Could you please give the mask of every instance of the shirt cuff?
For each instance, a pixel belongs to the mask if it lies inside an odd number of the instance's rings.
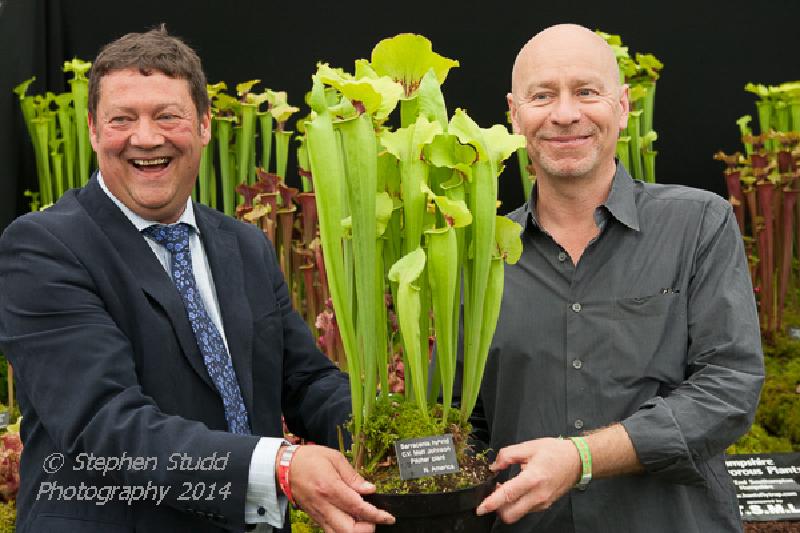
[[[685,440],[680,427],[667,401],[660,397],[654,397],[643,404],[637,412],[621,422],[631,440],[640,462],[647,472],[670,482],[689,485],[704,486],[706,481],[699,471],[693,456]]]
[[[276,487],[275,468],[276,455],[280,446],[289,443],[281,438],[261,437],[253,452],[249,469],[248,486],[246,497],[244,518],[246,524],[253,524],[266,523],[276,528],[283,528],[284,518],[288,502],[286,497],[278,492]]]

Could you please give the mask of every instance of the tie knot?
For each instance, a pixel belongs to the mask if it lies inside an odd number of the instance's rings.
[[[142,233],[149,236],[158,243],[165,247],[171,252],[180,252],[188,249],[189,243],[189,233],[190,225],[183,223],[168,225],[156,224],[143,229]]]

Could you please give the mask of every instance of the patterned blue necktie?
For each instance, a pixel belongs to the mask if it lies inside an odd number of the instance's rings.
[[[145,228],[142,232],[151,237],[170,252],[172,278],[180,294],[199,348],[204,360],[207,370],[223,401],[225,415],[230,433],[241,434],[250,434],[248,417],[234,369],[221,335],[208,314],[199,292],[193,272],[189,242],[190,225],[183,223],[171,225],[155,225]]]

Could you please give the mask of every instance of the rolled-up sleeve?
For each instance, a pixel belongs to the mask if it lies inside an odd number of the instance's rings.
[[[685,381],[669,392],[645,401],[636,412],[622,422],[646,471],[675,483],[704,484],[705,480],[696,464],[720,453],[749,429],[754,417],[764,374],[758,317],[741,236],[729,205],[721,199],[707,204],[699,234],[692,272],[687,293],[688,339]]]

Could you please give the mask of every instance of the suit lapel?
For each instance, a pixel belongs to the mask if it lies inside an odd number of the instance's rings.
[[[207,371],[184,307],[178,291],[167,273],[135,226],[131,223],[100,187],[94,176],[78,196],[79,201],[83,204],[89,216],[93,218],[109,238],[112,244],[141,286],[144,292],[164,310],[171,323],[183,352],[192,368],[212,389],[216,389]]]
[[[225,335],[234,368],[240,387],[243,399],[252,423],[253,415],[252,344],[252,320],[248,296],[245,291],[244,274],[244,267],[237,239],[234,233],[220,228],[220,223],[224,220],[223,216],[194,204],[196,221],[200,230],[200,234],[213,276],[216,294],[220,307]]]

